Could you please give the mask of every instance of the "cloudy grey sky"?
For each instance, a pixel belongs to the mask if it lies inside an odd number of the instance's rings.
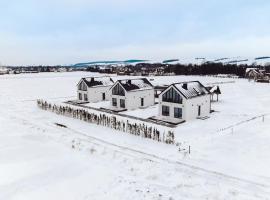
[[[264,0],[131,0],[39,0],[0,0],[0,62],[5,65],[56,64],[69,64],[88,61],[101,60],[146,59],[160,59],[207,57],[212,58],[227,56],[242,56],[246,57],[265,56],[270,54],[270,0]]]

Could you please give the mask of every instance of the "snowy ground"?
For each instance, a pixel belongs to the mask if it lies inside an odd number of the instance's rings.
[[[264,199],[270,199],[270,174],[269,170],[270,162],[270,116],[266,116],[263,123],[261,118],[224,131],[217,132],[223,128],[262,114],[270,113],[270,85],[254,83],[239,79],[234,79],[235,83],[220,84],[222,93],[220,102],[212,105],[215,111],[208,120],[197,120],[180,125],[175,129],[177,141],[191,146],[191,155],[180,154],[176,146],[164,144],[100,127],[40,110],[36,106],[35,99],[42,98],[53,100],[65,100],[75,98],[75,85],[82,76],[91,76],[90,73],[75,72],[77,73],[57,73],[6,75],[0,77],[0,199],[68,199],[126,199]],[[162,84],[190,80],[199,80],[205,84],[210,83],[232,81],[232,79],[186,76],[177,77],[154,77],[154,84]],[[54,123],[61,123],[67,125],[67,129],[55,126]],[[138,111],[126,111],[138,114],[145,115]]]

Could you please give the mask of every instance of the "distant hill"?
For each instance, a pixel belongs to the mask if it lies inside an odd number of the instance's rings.
[[[133,59],[129,59],[131,60],[117,61],[97,61],[87,62],[74,64],[73,66],[78,67],[85,67],[93,65],[103,65],[118,64],[129,64],[140,63],[148,61],[149,60],[143,60]]]

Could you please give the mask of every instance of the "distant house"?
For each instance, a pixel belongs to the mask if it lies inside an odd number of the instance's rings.
[[[104,76],[106,77],[86,77],[81,79],[77,85],[77,96],[79,101],[82,102],[97,102],[107,100],[109,100],[109,95],[108,93],[110,88],[114,83],[114,82],[110,77]]]
[[[266,83],[270,82],[270,76],[265,70],[261,70],[257,68],[247,68],[246,71],[246,78],[250,79],[248,80],[254,79],[254,81],[259,82],[268,82]]]
[[[0,65],[0,75],[8,74],[9,71],[8,70],[6,67],[1,67]]]
[[[258,79],[262,79],[264,76],[263,70],[259,70],[258,68],[247,68],[246,71],[245,76],[247,77],[245,78],[257,80]]]
[[[154,95],[154,89],[152,84],[145,78],[141,78],[137,79],[132,79],[120,80],[116,81],[112,87],[110,89],[110,94],[111,106],[117,110],[125,110],[123,109],[133,110],[138,108],[142,108],[154,105],[155,100]]]
[[[199,81],[193,81],[191,82],[174,83],[166,88],[159,96],[159,119],[166,121],[176,122],[192,120],[198,118],[204,118],[210,115],[211,104],[210,93]]]
[[[219,86],[210,86],[206,87],[209,91],[211,95],[211,102],[215,101],[214,100],[214,95],[216,95],[216,101],[219,101],[219,96],[221,93]]]

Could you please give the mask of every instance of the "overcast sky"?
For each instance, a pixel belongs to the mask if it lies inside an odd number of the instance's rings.
[[[58,64],[70,64],[81,62],[100,60],[147,59],[158,59],[207,57],[212,58],[238,56],[250,57],[261,56],[269,56],[270,52],[270,0],[264,0],[0,0],[0,61],[3,65]]]

